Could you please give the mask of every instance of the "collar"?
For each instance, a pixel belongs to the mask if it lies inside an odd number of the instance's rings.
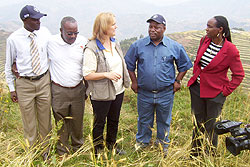
[[[96,43],[99,49],[101,50],[105,50],[105,48],[100,41],[100,39],[99,41],[96,37]],[[115,42],[115,38],[111,38],[113,37],[110,38],[111,42]]]
[[[165,47],[166,46],[167,48],[168,38],[164,35],[160,43],[158,44],[162,43]],[[146,37],[146,40],[145,45],[149,45],[151,43],[154,45],[153,41],[149,38],[151,37],[150,36]]]
[[[30,37],[28,36],[32,33],[36,34],[34,35],[37,36],[37,31],[35,30],[32,32],[31,32],[27,30],[23,27],[22,26],[22,31],[25,36]]]

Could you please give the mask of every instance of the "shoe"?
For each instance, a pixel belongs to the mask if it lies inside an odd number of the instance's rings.
[[[121,149],[116,145],[108,145],[107,147],[109,151],[111,151],[115,150],[115,154],[121,155],[125,155],[127,153],[122,149]]]
[[[139,150],[144,149],[150,145],[148,143],[136,142],[135,147],[136,150]]]
[[[97,156],[97,155],[102,153],[104,151],[104,147],[100,146],[95,146],[94,149],[95,156]]]
[[[190,159],[193,159],[194,158],[202,155],[202,151],[201,148],[192,148],[190,152]]]
[[[169,148],[165,147],[164,146],[163,151],[164,158],[166,158],[168,153],[168,149]]]
[[[48,162],[49,163],[51,159],[48,153],[46,152],[41,156],[43,157],[43,161]]]
[[[126,153],[124,150],[117,148],[116,147],[115,152],[116,154],[121,155],[125,155]]]
[[[67,158],[68,156],[68,154],[66,153],[58,156],[58,160],[61,161]]]

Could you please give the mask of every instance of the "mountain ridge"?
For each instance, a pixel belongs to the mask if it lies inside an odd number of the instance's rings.
[[[223,15],[227,17],[231,28],[236,27],[242,28],[247,31],[250,31],[250,9],[250,1],[244,0],[212,0],[208,1],[194,0],[187,0],[178,4],[169,4],[165,3],[161,5],[156,2],[152,2],[140,0],[135,1],[133,0],[122,1],[106,0],[107,1],[99,0],[84,1],[78,0],[71,0],[73,1],[61,0],[59,2],[55,0],[45,0],[41,1],[29,0],[28,3],[37,6],[40,11],[48,14],[48,16],[41,19],[42,25],[46,26],[54,34],[59,33],[60,20],[65,16],[71,15],[71,16],[75,17],[79,25],[79,32],[88,38],[91,36],[92,28],[96,15],[101,12],[106,11],[112,12],[116,15],[117,25],[118,25],[117,34],[118,39],[123,39],[143,35],[147,35],[147,29],[148,25],[145,21],[154,14],[158,13],[163,15],[167,21],[167,33],[182,32],[192,30],[201,30],[206,28],[207,20],[216,15]],[[21,9],[28,2],[25,0],[20,0],[15,3],[13,2],[9,5],[0,6],[2,13],[0,17],[0,28],[9,31],[14,31],[23,24],[19,18],[19,13]]]

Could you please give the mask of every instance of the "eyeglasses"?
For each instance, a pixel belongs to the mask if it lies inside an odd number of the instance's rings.
[[[72,36],[74,33],[74,35],[78,35],[80,33],[78,32],[66,32],[68,36]]]

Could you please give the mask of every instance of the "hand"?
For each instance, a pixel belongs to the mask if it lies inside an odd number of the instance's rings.
[[[138,86],[137,82],[132,82],[131,87],[131,88],[136,94],[138,91]]]
[[[116,82],[121,78],[121,75],[115,72],[107,72],[103,75],[105,75],[105,78],[107,78]]]
[[[10,92],[11,96],[11,100],[16,103],[18,102],[18,99],[16,91],[12,91],[14,92]]]
[[[17,69],[15,61],[12,65],[12,70],[13,74],[17,77],[15,78],[20,78],[20,76]]]
[[[174,86],[173,84],[174,88],[174,93],[180,90],[181,88],[181,83],[174,82]]]
[[[88,94],[87,96],[85,92],[85,99],[83,100],[87,100],[88,98]]]

